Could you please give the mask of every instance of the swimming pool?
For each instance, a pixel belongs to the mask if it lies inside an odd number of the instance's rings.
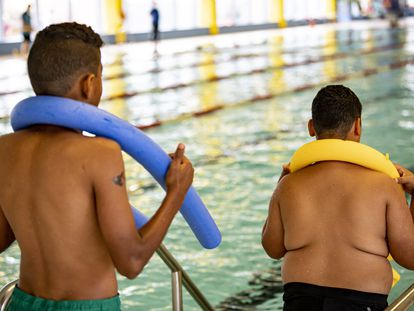
[[[186,41],[172,52],[160,50],[161,58],[152,60],[148,46],[135,44],[104,48],[103,62],[108,65],[103,73],[107,78],[101,107],[142,126],[165,120],[164,126],[149,129],[147,133],[166,150],[174,150],[177,142],[181,141],[187,144],[187,153],[196,168],[195,186],[215,219],[223,234],[223,242],[217,250],[202,249],[181,217],[176,218],[164,243],[177,258],[213,305],[221,305],[222,309],[247,310],[278,310],[281,306],[280,263],[267,258],[260,244],[262,226],[267,214],[267,205],[279,175],[281,164],[287,162],[295,149],[311,139],[306,134],[306,123],[310,115],[310,103],[321,85],[335,82],[345,84],[355,91],[363,103],[363,142],[391,155],[392,160],[413,168],[414,139],[414,68],[411,64],[414,47],[413,25],[409,21],[407,29],[389,31],[380,23],[357,23],[338,29],[333,26],[307,27],[232,35]],[[156,254],[140,277],[132,281],[119,278],[124,310],[171,310],[170,272]],[[7,116],[17,101],[31,94],[23,59],[0,59],[0,133],[10,132]],[[146,172],[126,156],[127,177],[131,203],[150,216],[163,199],[163,192]],[[19,259],[18,249],[14,246],[0,256],[0,284],[17,278]],[[414,282],[414,274],[396,266],[402,277],[390,299]],[[191,298],[184,294],[185,310],[199,310]],[[218,111],[195,118],[193,113],[217,108]],[[168,47],[173,42],[164,42]]]

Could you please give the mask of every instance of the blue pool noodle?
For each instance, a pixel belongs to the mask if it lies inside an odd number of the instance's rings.
[[[11,114],[11,123],[13,130],[17,131],[36,124],[48,124],[81,130],[117,141],[122,149],[142,165],[156,180],[166,190],[165,177],[171,161],[170,157],[153,141],[140,130],[128,122],[94,106],[70,99],[52,96],[36,96],[25,99],[15,106]],[[221,241],[220,231],[203,203],[193,187],[190,187],[180,211],[184,218],[203,247],[209,249],[217,247]],[[136,225],[140,227],[149,220],[136,209],[133,213]]]

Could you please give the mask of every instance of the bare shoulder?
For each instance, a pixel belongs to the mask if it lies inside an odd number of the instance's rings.
[[[83,137],[85,138],[84,142],[88,144],[90,148],[100,152],[104,151],[105,152],[113,152],[118,153],[122,150],[121,149],[120,145],[115,141],[107,138],[101,137]]]
[[[0,136],[0,153],[4,152],[7,153],[11,152],[11,151],[14,146],[18,146],[20,144],[19,133],[9,133]]]
[[[296,172],[286,175],[278,182],[276,189],[282,189],[282,190],[294,187],[304,179],[303,175],[301,171]]]
[[[9,142],[14,139],[13,138],[17,136],[17,133],[10,133],[2,135],[0,137],[0,142]]]
[[[82,141],[78,143],[82,144],[82,148],[84,152],[84,156],[86,159],[90,159],[94,162],[104,162],[109,165],[111,161],[122,158],[121,148],[119,144],[115,141],[106,138],[100,137],[83,137]]]
[[[76,149],[80,152],[95,156],[104,155],[108,153],[118,153],[122,150],[119,145],[116,141],[106,138],[100,137],[92,137],[80,135],[68,135],[68,141],[62,141],[63,144],[70,149]]]
[[[87,139],[94,141],[92,142],[98,146],[100,146],[103,148],[109,149],[113,149],[120,150],[120,145],[115,141],[111,139],[103,137],[87,137]]]
[[[0,136],[0,140],[10,139],[9,138],[16,135],[16,133],[9,133],[1,135]]]
[[[111,180],[115,177],[120,175],[124,176],[124,164],[121,149],[118,143],[110,139],[99,137],[87,137],[81,136],[76,144],[80,144],[78,146],[79,154],[76,155],[83,164],[84,169],[93,182],[93,183],[102,181]]]
[[[387,175],[383,173],[375,171],[370,171],[364,175],[365,177],[361,178],[361,189],[366,189],[368,194],[369,194],[374,198],[381,200],[386,203],[387,206],[394,205],[401,206],[399,205],[404,205],[406,201],[403,189],[394,179]]]
[[[296,173],[292,173],[283,177],[276,185],[273,195],[272,200],[274,200],[277,198],[281,198],[285,195],[291,192],[293,188],[297,186],[298,179],[296,175],[298,175]]]
[[[389,195],[399,196],[403,195],[403,191],[402,188],[394,179],[383,173],[377,172],[372,172],[369,177],[371,180],[369,181],[384,193],[386,193]]]

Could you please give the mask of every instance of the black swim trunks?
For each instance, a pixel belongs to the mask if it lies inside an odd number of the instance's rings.
[[[357,291],[348,289],[326,287],[303,283],[289,283],[284,285],[284,293],[283,297],[284,303],[283,311],[368,311],[382,311],[388,306],[387,299],[387,295]]]

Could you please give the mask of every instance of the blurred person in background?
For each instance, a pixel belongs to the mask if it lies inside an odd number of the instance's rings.
[[[31,12],[30,14],[31,9],[31,5],[28,5],[26,10],[22,15],[22,27],[23,41],[21,47],[21,53],[25,55],[29,54],[28,53],[31,41],[31,34],[32,30],[31,21]]]
[[[384,0],[384,7],[386,12],[386,16],[389,21],[391,27],[393,28],[398,27],[398,23],[399,17],[400,17],[402,12],[399,0]]]
[[[159,27],[160,13],[157,7],[157,5],[155,1],[154,0],[152,9],[150,13],[152,20],[152,39],[154,43],[154,53],[155,55],[158,54],[157,47],[159,40]]]

